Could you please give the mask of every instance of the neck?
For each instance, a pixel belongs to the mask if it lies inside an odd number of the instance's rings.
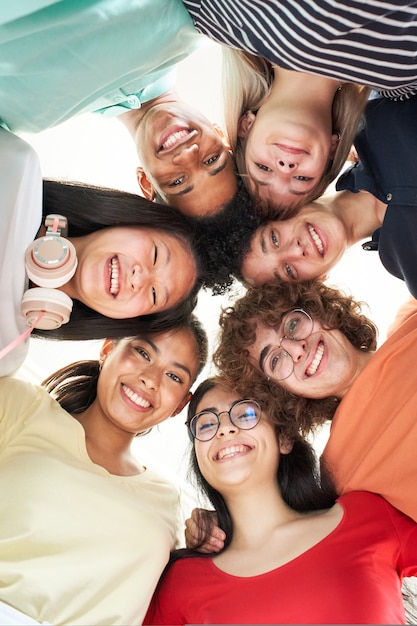
[[[347,245],[349,246],[371,236],[375,230],[381,226],[384,218],[387,206],[370,193],[365,191],[355,193],[345,190],[346,191],[336,192],[333,196],[329,196],[328,202],[332,207],[334,214],[338,216],[345,225],[347,236]]]
[[[140,474],[143,470],[143,467],[137,463],[131,451],[131,444],[135,435],[117,428],[103,413],[99,405],[97,399],[87,410],[82,413],[73,416],[84,427],[87,452],[91,460],[105,469],[110,473],[116,475],[127,476]]]
[[[177,93],[172,89],[157,97],[145,103],[138,109],[132,109],[118,116],[119,121],[123,123],[134,140],[135,142],[138,128],[145,114],[154,107],[161,104],[176,102],[179,100]]]
[[[243,550],[259,547],[270,543],[271,533],[279,527],[299,518],[300,514],[289,507],[283,500],[275,481],[269,485],[263,485],[252,490],[237,489],[239,493],[224,496],[233,521],[234,528],[233,537],[230,548],[234,550]]]
[[[356,380],[360,375],[372,357],[376,352],[366,352],[357,348],[357,361],[355,362],[355,366],[349,381],[347,381],[345,387],[340,389],[337,395],[339,398],[343,398],[349,391]]]
[[[321,75],[311,74],[285,69],[273,65],[274,77],[271,93],[282,101],[293,101],[297,107],[300,103],[305,103],[309,107],[319,109],[325,106],[331,109],[336,91],[341,86],[341,82]]]

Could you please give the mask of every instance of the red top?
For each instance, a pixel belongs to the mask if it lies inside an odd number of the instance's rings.
[[[202,557],[184,558],[174,563],[165,576],[145,619],[144,624],[213,624],[322,623],[391,624],[406,623],[401,592],[401,577],[417,575],[417,524],[395,509],[379,496],[368,492],[352,492],[337,499],[344,510],[344,516],[338,526],[325,538],[301,555],[275,570],[257,576],[241,577],[228,574],[218,569],[212,558]]]

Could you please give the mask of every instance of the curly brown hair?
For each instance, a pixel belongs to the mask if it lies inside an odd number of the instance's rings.
[[[377,329],[373,322],[361,313],[363,304],[339,290],[326,285],[319,280],[315,279],[302,283],[271,283],[258,287],[249,288],[246,294],[235,302],[233,306],[223,310],[220,317],[220,335],[218,345],[213,356],[214,361],[227,385],[241,394],[250,390],[251,396],[267,404],[273,402],[275,406],[275,413],[282,413],[293,420],[301,432],[305,434],[332,417],[340,400],[333,396],[320,399],[310,399],[294,395],[275,381],[268,380],[259,370],[249,354],[249,347],[256,341],[256,331],[259,324],[275,328],[279,327],[285,314],[295,308],[304,308],[312,318],[319,320],[326,329],[336,329],[341,331],[355,348],[367,352],[376,350]]]

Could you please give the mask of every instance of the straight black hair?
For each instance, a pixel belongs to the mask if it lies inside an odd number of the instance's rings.
[[[68,237],[83,236],[107,227],[124,226],[151,228],[168,234],[182,241],[185,247],[189,248],[196,262],[198,278],[194,286],[191,286],[190,293],[177,305],[161,312],[125,319],[111,319],[91,309],[79,301],[74,301],[70,322],[55,330],[33,330],[33,336],[55,339],[74,340],[117,338],[136,335],[142,332],[158,332],[167,330],[175,326],[188,316],[196,305],[198,292],[201,285],[199,257],[193,242],[193,228],[190,221],[176,209],[167,205],[159,205],[137,195],[122,191],[79,183],[44,180],[43,187],[43,214],[56,213],[64,215],[68,221]]]

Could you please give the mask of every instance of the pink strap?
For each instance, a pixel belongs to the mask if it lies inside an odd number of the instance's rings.
[[[4,357],[22,342],[30,335],[36,325],[40,320],[44,316],[45,312],[41,311],[38,316],[36,320],[34,325],[30,327],[19,336],[0,351],[0,361]]]

